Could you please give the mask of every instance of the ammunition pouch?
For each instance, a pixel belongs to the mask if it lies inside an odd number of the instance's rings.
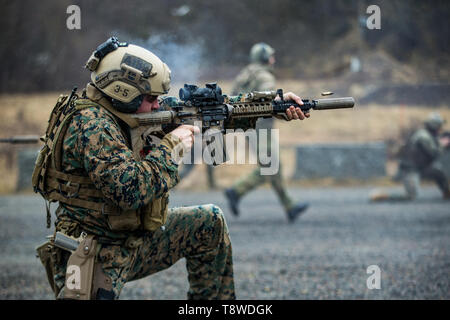
[[[143,225],[143,229],[149,231],[153,231],[165,224],[167,218],[168,206],[169,199],[168,198],[168,193],[164,193],[162,197],[155,199],[148,205],[142,208],[141,211],[143,211],[142,218]]]
[[[110,214],[102,213],[106,214],[108,224],[111,230],[116,231],[134,231],[140,228],[141,224],[139,213],[137,210],[129,210],[125,211],[119,211],[115,213]]]
[[[167,192],[162,197],[155,199],[148,204],[137,210],[122,211],[117,214],[108,214],[107,219],[110,229],[114,231],[133,231],[139,229],[149,231],[153,231],[165,224],[167,217],[169,197]]]

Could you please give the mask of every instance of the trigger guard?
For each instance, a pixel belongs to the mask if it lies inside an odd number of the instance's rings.
[[[164,137],[165,133],[158,130],[153,130],[156,128],[149,128],[143,133],[142,133],[141,137],[145,142],[147,137],[154,137],[160,140]]]
[[[147,135],[143,135],[144,145],[148,145],[148,141],[150,138],[151,144],[151,146],[158,146],[161,142],[162,138],[158,135],[153,133],[151,133]]]

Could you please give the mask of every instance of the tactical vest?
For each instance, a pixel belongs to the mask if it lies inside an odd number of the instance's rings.
[[[426,129],[422,128],[414,132],[409,138],[406,144],[402,147],[401,154],[401,161],[405,167],[409,166],[417,170],[422,170],[426,168],[430,165],[437,159],[441,151],[438,139],[434,136]],[[422,147],[425,143],[429,147],[427,148]],[[430,154],[430,149],[435,151]]]
[[[94,184],[88,176],[70,174],[63,172],[62,164],[64,136],[74,115],[81,110],[92,107],[98,107],[106,109],[116,117],[125,122],[129,127],[133,128],[138,125],[137,121],[126,114],[116,111],[107,99],[100,94],[92,85],[88,85],[86,92],[88,98],[81,98],[73,92],[70,96],[61,95],[51,113],[45,135],[41,139],[45,143],[38,155],[32,177],[32,184],[35,192],[40,193],[47,202],[47,227],[50,228],[50,214],[49,203],[58,201],[65,204],[90,210],[105,216],[112,231],[129,231],[142,230],[153,231],[165,224],[168,208],[168,193],[164,194],[147,205],[135,210],[123,210],[119,207],[105,198],[102,193]]]

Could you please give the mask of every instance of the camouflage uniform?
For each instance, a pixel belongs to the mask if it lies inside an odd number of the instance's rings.
[[[100,212],[60,203],[57,213],[56,230],[77,237],[83,232],[94,235],[98,240],[96,264],[100,266],[110,285],[110,289],[97,298],[119,298],[120,292],[125,282],[142,278],[169,267],[182,257],[186,258],[190,287],[187,298],[196,299],[235,299],[234,289],[231,245],[227,226],[222,211],[218,207],[211,204],[193,207],[185,207],[169,209],[165,227],[152,232],[144,231],[112,231],[105,216]],[[64,137],[63,150],[63,172],[89,177],[105,198],[125,210],[134,210],[165,194],[178,183],[178,166],[171,158],[171,143],[164,143],[165,139],[174,139],[170,134],[165,137],[160,146],[148,153],[143,161],[136,161],[131,150],[126,125],[106,110],[97,105],[85,109],[75,114]],[[54,283],[54,289],[56,297],[63,297],[67,263],[70,253],[55,247],[54,257],[56,257]]]
[[[254,91],[262,91],[275,90],[275,79],[270,65],[255,62],[250,64],[242,70],[236,79],[233,87],[232,94],[235,95],[242,93]],[[266,182],[270,182],[273,188],[276,192],[281,203],[286,211],[292,208],[293,202],[288,195],[282,179],[281,166],[280,162],[279,172],[274,175],[260,175],[260,168],[257,168],[248,175],[238,180],[232,187],[239,197],[243,196],[247,193]],[[261,119],[256,122],[256,130],[267,129],[267,154],[271,153],[271,140],[270,131],[273,127],[273,118],[269,119]],[[259,131],[258,134],[258,143],[257,152],[259,155]]]
[[[400,161],[399,170],[396,179],[400,180],[404,185],[407,196],[397,195],[390,195],[390,199],[395,200],[405,200],[416,199],[420,185],[420,177],[426,177],[432,179],[438,186],[444,196],[450,194],[448,181],[439,158],[442,152],[438,139],[435,133],[426,128],[423,128],[418,130],[412,135],[407,144],[405,153]]]

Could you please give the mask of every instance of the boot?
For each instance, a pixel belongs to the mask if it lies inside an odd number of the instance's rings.
[[[238,207],[239,200],[240,200],[238,195],[233,188],[229,188],[225,190],[225,195],[228,200],[228,203],[230,208],[233,215],[237,217],[240,213]]]
[[[375,192],[371,194],[369,200],[371,202],[375,202],[386,201],[390,200],[390,198],[389,194],[382,192]]]
[[[309,206],[309,204],[307,203],[299,203],[295,205],[292,208],[287,211],[287,216],[289,223],[293,223]]]

